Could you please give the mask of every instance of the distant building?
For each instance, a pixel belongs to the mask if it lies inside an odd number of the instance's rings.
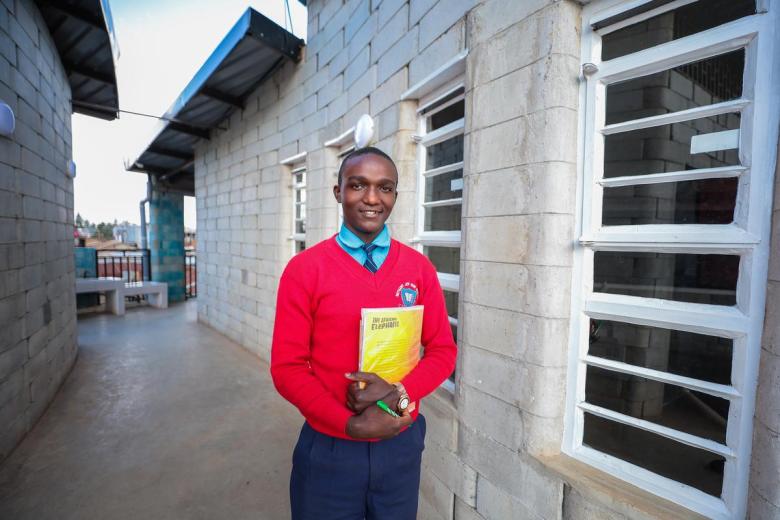
[[[142,243],[141,227],[142,226],[126,222],[114,226],[113,231],[114,239],[126,244],[134,244],[140,248]]]

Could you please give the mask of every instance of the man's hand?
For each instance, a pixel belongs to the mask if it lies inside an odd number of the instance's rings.
[[[376,403],[376,401],[388,399],[384,402],[394,409],[398,399],[397,391],[395,387],[374,373],[362,372],[352,372],[344,375],[349,379],[353,381],[348,387],[347,398],[347,406],[353,411],[359,414]],[[393,392],[393,396],[389,395]]]
[[[407,412],[398,418],[392,416],[375,405],[367,407],[361,414],[352,416],[347,423],[346,432],[350,437],[357,439],[369,439],[373,438],[388,439],[396,436],[404,428],[413,422],[411,415]]]

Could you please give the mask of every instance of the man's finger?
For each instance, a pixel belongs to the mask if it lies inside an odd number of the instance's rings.
[[[344,376],[353,381],[366,382],[366,383],[373,382],[377,381],[379,378],[376,374],[368,372],[364,372],[356,371],[357,372],[346,373]]]

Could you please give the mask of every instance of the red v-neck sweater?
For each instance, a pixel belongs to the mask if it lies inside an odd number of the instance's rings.
[[[372,273],[359,264],[331,238],[303,251],[291,259],[281,278],[278,290],[270,369],[275,386],[281,395],[297,407],[314,430],[336,437],[350,439],[345,431],[348,420],[354,413],[346,407],[347,388],[350,382],[343,374],[358,370],[359,354],[359,331],[362,308],[398,307],[402,305],[400,288],[411,288],[419,291],[416,304],[425,306],[422,334],[423,357],[415,369],[402,380],[412,402],[418,402],[417,409],[412,413],[415,418],[419,410],[419,400],[437,388],[452,372],[455,366],[456,350],[441,288],[434,267],[424,255],[392,239],[388,255],[377,273]]]

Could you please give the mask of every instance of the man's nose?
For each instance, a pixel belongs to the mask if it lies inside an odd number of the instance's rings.
[[[374,187],[368,187],[364,193],[364,203],[374,205],[379,203],[379,195],[378,188]]]

